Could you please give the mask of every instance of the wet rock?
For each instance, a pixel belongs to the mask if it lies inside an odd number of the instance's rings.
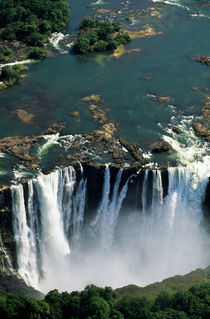
[[[173,132],[177,134],[180,134],[181,133],[181,129],[179,127],[175,126],[173,126],[172,129]]]
[[[96,12],[100,14],[106,14],[111,12],[111,10],[107,9],[97,9]]]
[[[157,96],[157,98],[158,102],[163,103],[170,103],[172,99],[168,96]]]
[[[156,35],[160,35],[164,33],[161,31],[157,31],[152,27],[148,25],[147,25],[143,27],[143,29],[136,31],[122,30],[125,32],[129,34],[132,40],[133,39],[137,39],[147,37],[155,36]]]
[[[158,10],[151,10],[151,13],[150,14],[152,17],[161,18],[163,17],[163,13],[162,15]]]
[[[93,8],[93,7],[92,3],[90,3],[86,5],[86,8]]]
[[[148,161],[147,159],[143,158],[143,157],[140,152],[140,147],[137,143],[131,142],[126,141],[124,138],[120,137],[119,140],[120,144],[128,150],[134,159],[141,163],[143,165],[145,165]]]
[[[114,134],[118,131],[117,130],[115,123],[107,123],[100,127],[99,129],[92,132],[92,136],[96,138],[108,140],[108,141],[113,139],[114,138]],[[86,136],[88,136],[87,134]]]
[[[202,56],[200,57],[190,57],[190,59],[201,63],[205,65],[210,66],[210,56]]]
[[[101,108],[96,105],[93,104],[89,106],[89,110],[92,112],[93,116],[93,118],[98,122],[96,123],[103,124],[107,121],[106,112]]]
[[[83,102],[98,103],[99,103],[101,99],[100,96],[101,95],[91,94],[92,95],[81,98],[82,103]]]
[[[29,286],[27,286],[23,279],[22,279],[17,275],[13,274],[15,273],[10,273],[0,272],[0,294],[6,294],[11,293],[18,294],[22,294],[31,298],[39,299],[43,299],[44,295],[44,294],[33,288]]]
[[[41,139],[40,137],[32,136],[33,137],[27,136],[23,137],[19,136],[15,136],[13,137],[9,137],[1,138],[0,141],[0,152],[6,153],[15,156],[21,160],[24,165],[30,169],[35,169],[39,167],[40,166],[40,162],[38,158],[30,153],[32,147],[36,146],[37,144]]]
[[[194,129],[197,136],[200,137],[204,138],[208,141],[210,141],[210,128],[206,126],[207,125],[203,122],[199,121],[192,124],[193,128]]]
[[[204,118],[208,120],[210,120],[210,95],[206,95],[207,100],[208,100],[205,104],[203,108],[202,107],[201,112]]]
[[[146,80],[152,80],[153,77],[150,75],[145,75],[144,78]]]
[[[110,57],[113,57],[118,59],[119,58],[126,53],[137,53],[143,51],[139,48],[136,48],[128,50],[126,50],[124,45],[119,45],[110,55]]]
[[[74,111],[70,113],[71,117],[76,118],[78,118],[80,114],[79,113],[78,111]]]
[[[61,130],[65,128],[65,124],[63,123],[61,123],[53,122],[43,133],[43,135],[57,134],[58,132],[63,131]]]
[[[168,153],[168,154],[172,152],[172,146],[167,142],[163,140],[161,140],[154,142],[150,147],[150,152],[153,153]]]

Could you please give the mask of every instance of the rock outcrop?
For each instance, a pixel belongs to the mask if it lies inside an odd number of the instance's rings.
[[[29,286],[27,286],[23,279],[22,279],[17,275],[11,273],[11,274],[4,272],[0,272],[0,294],[6,294],[11,293],[18,294],[22,294],[29,297],[37,299],[43,299],[44,295],[44,294],[40,292]]]
[[[0,138],[0,152],[9,154],[15,156],[20,159],[23,164],[30,169],[35,169],[39,167],[40,166],[40,162],[38,157],[31,154],[31,149],[37,145],[37,144],[41,139],[41,137],[33,136],[14,136],[10,137]]]
[[[210,66],[210,56],[202,56],[200,57],[191,57],[192,60],[199,62],[205,65]]]
[[[150,147],[151,154],[152,153],[171,153],[172,151],[172,146],[167,142],[163,140],[161,140],[154,142]]]

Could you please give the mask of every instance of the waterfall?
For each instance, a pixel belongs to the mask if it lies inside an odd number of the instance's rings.
[[[153,170],[153,189],[152,204],[152,208],[154,211],[155,207],[158,207],[163,204],[163,190],[162,186],[161,171],[159,170]]]
[[[167,186],[162,180],[163,175],[160,169],[147,169],[144,174],[140,174],[142,188],[135,189],[135,178],[132,182],[132,187],[128,188],[132,175],[124,181],[123,169],[119,169],[115,177],[111,177],[112,171],[106,164],[103,177],[103,187],[98,207],[89,214],[87,185],[91,185],[91,177],[85,177],[86,172],[81,169],[78,175],[73,167],[59,168],[48,175],[41,174],[35,179],[30,180],[23,188],[22,184],[11,186],[12,202],[12,213],[13,228],[16,244],[18,272],[27,283],[45,292],[55,288],[64,290],[81,289],[87,284],[110,285],[117,287],[131,283],[143,285],[177,274],[183,274],[196,268],[208,265],[210,261],[209,248],[209,238],[202,227],[203,215],[202,206],[208,181],[208,175],[201,172],[193,166],[168,167]],[[123,202],[127,195],[136,198],[138,190],[141,203],[141,210],[135,210],[127,208],[128,202],[122,208]]]
[[[146,170],[144,174],[143,184],[142,189],[142,211],[145,213],[147,206],[147,190],[148,174],[148,170]]]
[[[19,185],[15,185],[11,187],[12,201],[12,207],[13,219],[12,217],[13,224],[14,238],[15,236],[17,255],[18,271],[22,278],[29,284],[35,287],[37,287],[38,280],[38,276],[37,265],[36,263],[37,259],[35,255],[36,253],[34,245],[34,238],[35,234],[33,233],[33,229],[30,229],[27,221],[26,210],[24,195],[23,187],[20,183]]]
[[[11,262],[6,250],[2,241],[1,232],[0,235],[0,269],[4,271],[14,272],[14,270]]]
[[[167,195],[163,200],[163,190],[161,172],[160,170],[152,170],[152,202],[150,208],[145,209],[148,184],[148,174],[146,170],[143,181],[142,202],[142,214],[140,218],[138,230],[139,234],[139,241],[145,243],[139,245],[140,258],[147,262],[141,262],[146,281],[154,275],[154,280],[161,279],[176,273],[185,273],[192,270],[192,264],[195,268],[201,265],[205,266],[210,262],[207,246],[209,246],[207,237],[201,226],[203,218],[202,205],[208,181],[208,177],[202,178],[198,178],[197,172],[191,167],[185,167],[179,166],[168,168],[168,178],[169,182]],[[154,267],[154,262],[158,271],[158,276]]]
[[[111,188],[110,181],[110,170],[107,165],[105,169],[103,191],[102,200],[96,215],[96,219],[92,222],[91,226],[94,232],[99,240],[100,240],[101,246],[104,250],[109,250],[113,242],[113,238],[115,229],[119,214],[122,204],[127,192],[128,184],[128,180],[124,185],[120,191],[119,189],[123,170],[121,168],[118,172],[114,186],[112,197],[110,199],[110,192]]]
[[[76,181],[76,173],[73,167],[68,167],[63,169],[58,169],[47,176],[42,174],[35,179],[27,181],[28,191],[24,193],[22,184],[11,186],[13,221],[13,229],[16,243],[18,271],[21,276],[28,284],[40,289],[45,286],[50,282],[56,283],[56,273],[58,269],[68,274],[70,249],[71,244],[73,250],[77,250],[80,244],[81,229],[83,225],[86,195],[86,180],[82,177],[77,188]]]

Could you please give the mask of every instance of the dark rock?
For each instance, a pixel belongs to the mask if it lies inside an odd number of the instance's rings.
[[[173,126],[172,129],[173,132],[177,134],[180,134],[181,133],[181,129],[179,127]]]
[[[9,274],[4,272],[0,272],[0,294],[7,294],[9,293],[22,294],[29,297],[39,299],[43,299],[44,295],[44,294],[39,291],[38,291],[31,287],[26,285],[26,283],[20,278],[14,274]]]
[[[141,163],[142,165],[146,165],[144,164],[148,163],[148,160],[143,158],[143,157],[140,153],[140,147],[137,143],[131,142],[126,141],[124,138],[120,137],[119,140],[120,144],[128,150],[134,159]]]
[[[200,57],[190,57],[191,60],[199,62],[205,65],[210,66],[210,56],[202,56]]]
[[[171,153],[172,151],[172,146],[167,142],[163,140],[161,140],[154,142],[150,147],[150,152],[153,153]]]

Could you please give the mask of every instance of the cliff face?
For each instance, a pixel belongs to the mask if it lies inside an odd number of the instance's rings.
[[[31,287],[27,286],[25,282],[16,274],[12,274],[12,273],[9,274],[4,272],[0,272],[0,294],[7,294],[9,293],[22,294],[29,297],[39,299],[43,299],[44,296],[45,295]]]

